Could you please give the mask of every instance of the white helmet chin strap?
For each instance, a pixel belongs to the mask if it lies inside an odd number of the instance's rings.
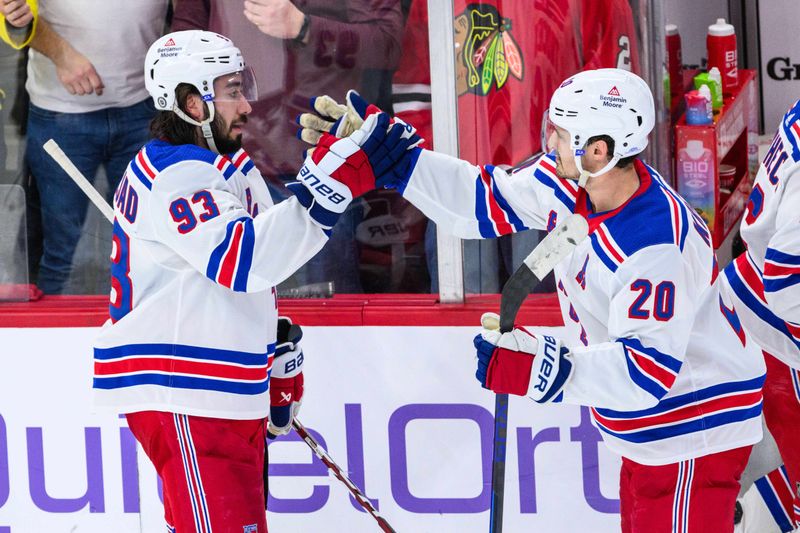
[[[173,112],[185,121],[193,125],[201,127],[202,132],[210,150],[219,155],[219,152],[213,139],[213,134],[210,125],[214,118],[215,114],[215,108],[213,102],[209,101],[205,103],[207,104],[209,111],[209,117],[201,122],[198,121],[192,118],[182,111],[176,103],[173,106]]]
[[[614,155],[612,158],[604,167],[597,171],[592,173],[582,168],[581,156],[576,153],[575,156],[575,164],[580,174],[578,180],[578,186],[584,189],[590,177],[595,177],[604,174],[613,168],[621,158],[619,155]],[[576,150],[576,152],[583,152],[583,150]]]

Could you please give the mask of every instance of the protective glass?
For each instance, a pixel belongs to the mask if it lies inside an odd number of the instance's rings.
[[[253,71],[249,66],[240,71],[218,77],[214,80],[214,101],[221,102],[234,102],[242,100],[249,102],[255,102],[258,98],[258,93],[256,79]]]

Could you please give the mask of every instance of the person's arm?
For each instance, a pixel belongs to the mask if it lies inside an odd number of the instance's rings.
[[[244,0],[244,15],[265,34],[282,39],[295,39],[302,30],[304,18],[308,16],[308,26],[302,42],[306,45],[336,51],[337,60],[345,64],[349,61],[360,68],[395,69],[399,63],[403,25],[403,17],[400,2],[396,0],[363,0],[359,2],[349,2],[347,9],[348,21],[342,21],[303,12],[288,0]]]
[[[544,229],[556,222],[556,212],[560,210],[573,210],[578,190],[575,183],[558,178],[555,173],[555,162],[551,156],[543,156],[531,166],[510,174],[492,165],[476,166],[466,161],[428,150],[421,150],[405,182],[393,184],[405,198],[447,232],[462,238],[492,238],[533,228]]]
[[[176,252],[198,271],[214,282],[238,292],[258,292],[275,286],[287,278],[319,251],[328,239],[322,227],[312,219],[309,212],[293,197],[265,210],[253,218],[249,214],[237,195],[228,189],[222,174],[209,164],[201,161],[186,161],[174,165],[160,175],[153,183],[148,215],[156,238],[166,246]],[[198,184],[200,179],[207,187]]]
[[[764,269],[764,295],[771,310],[782,319],[790,323],[796,327],[800,327],[800,217],[798,217],[798,206],[800,206],[800,162],[794,162],[790,155],[778,174],[780,180],[786,181],[776,216],[776,231],[769,241],[765,256]]]
[[[14,49],[19,50],[28,45],[35,35],[38,23],[38,6],[36,0],[0,0],[0,38]]]
[[[175,4],[173,17],[171,27],[171,31],[193,30],[193,29],[208,30],[210,23],[210,0],[178,0]]]
[[[627,259],[616,272],[619,289],[612,299],[609,308],[609,342],[571,348],[573,372],[563,389],[563,402],[622,411],[633,411],[655,406],[673,386],[682,365],[695,317],[698,294],[680,251],[672,243],[646,247]]]
[[[32,48],[50,59],[55,65],[60,82],[70,94],[84,95],[93,94],[102,95],[104,85],[94,66],[89,59],[78,51],[55,31],[45,18],[39,18],[39,28],[30,44]]]

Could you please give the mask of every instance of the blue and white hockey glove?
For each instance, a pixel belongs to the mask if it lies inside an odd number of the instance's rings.
[[[572,373],[572,364],[569,350],[562,345],[561,341],[551,336],[532,334],[522,327],[516,327],[510,332],[502,333],[498,330],[499,316],[493,313],[486,313],[482,318],[483,330],[474,339],[474,345],[477,351],[478,363],[476,377],[483,387],[500,394],[513,394],[521,396],[527,396],[540,403],[555,402]]]
[[[291,428],[293,419],[297,414],[301,406],[304,390],[303,366],[304,356],[299,344],[303,334],[300,326],[293,324],[289,317],[279,317],[278,322],[276,350],[271,371],[269,387],[270,393],[270,412],[268,424],[268,437],[271,438],[288,433]]]
[[[313,112],[301,114],[296,121],[301,127],[297,137],[313,146],[308,152],[313,154],[326,132],[341,138],[349,136],[361,126],[371,115],[383,113],[378,107],[365,101],[356,91],[352,90],[347,92],[345,104],[340,104],[326,95],[312,98],[311,105]],[[402,127],[401,135],[397,142],[402,143],[407,151],[394,150],[398,145],[387,141],[386,148],[390,150],[392,164],[387,166],[385,170],[376,170],[376,183],[378,187],[403,189],[419,153],[418,147],[423,141],[413,126],[396,117],[391,117],[389,128]]]
[[[404,162],[410,140],[403,138],[403,128],[399,125],[389,125],[390,119],[386,113],[378,113],[367,118],[360,128],[347,137],[341,139],[327,133],[323,134],[316,149],[307,157],[295,181],[287,185],[294,193],[301,204],[308,209],[311,216],[323,229],[330,230],[352,199],[376,188],[383,177],[396,171],[395,167]]]

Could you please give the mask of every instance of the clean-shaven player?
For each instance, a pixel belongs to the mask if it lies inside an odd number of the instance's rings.
[[[554,270],[569,347],[559,339],[532,334],[521,327],[505,334],[485,329],[475,340],[479,359],[478,380],[494,392],[526,395],[539,402],[563,402],[589,406],[608,447],[623,456],[620,489],[623,532],[732,532],[733,514],[741,474],[753,444],[761,439],[760,419],[765,368],[759,348],[744,334],[732,304],[722,292],[710,236],[705,224],[656,171],[635,157],[645,148],[655,120],[652,91],[639,76],[616,68],[582,72],[564,81],[552,96],[548,114],[553,127],[547,142],[554,152],[511,174],[490,165],[476,166],[449,156],[415,148],[408,153],[407,171],[397,179],[379,183],[394,187],[441,227],[463,238],[490,238],[531,228],[551,229],[571,213],[580,213],[589,220],[590,236]]]

